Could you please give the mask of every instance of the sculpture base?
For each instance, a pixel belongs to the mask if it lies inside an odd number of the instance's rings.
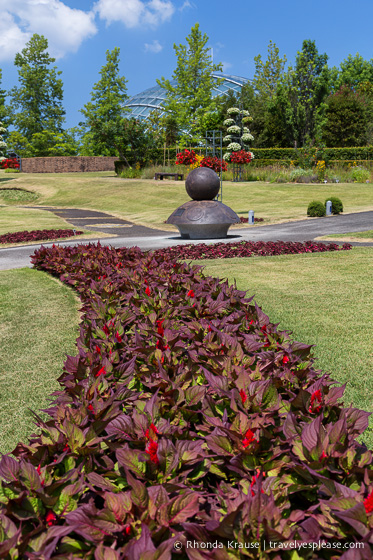
[[[183,239],[217,239],[226,238],[229,227],[234,223],[240,223],[239,216],[229,207],[220,202],[212,200],[197,201],[193,200],[185,203],[175,210],[171,215],[166,222],[177,226]]]

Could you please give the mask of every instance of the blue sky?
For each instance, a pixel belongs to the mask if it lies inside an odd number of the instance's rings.
[[[176,65],[173,43],[184,43],[193,25],[198,22],[202,31],[209,36],[209,45],[213,50],[215,62],[222,62],[227,73],[252,78],[255,70],[254,57],[260,53],[265,59],[269,40],[277,44],[281,55],[286,54],[291,65],[305,38],[315,40],[320,53],[328,53],[330,65],[337,65],[349,55],[358,53],[367,59],[373,58],[373,43],[371,39],[371,23],[373,19],[373,0],[356,0],[353,4],[344,0],[315,0],[305,3],[294,0],[263,0],[259,2],[216,0],[95,0],[0,0],[0,67],[3,72],[2,88],[8,90],[18,83],[17,72],[13,64],[15,52],[20,52],[33,33],[43,34],[48,40],[50,54],[56,57],[56,65],[62,72],[67,127],[75,126],[82,118],[79,110],[89,99],[93,84],[99,80],[99,70],[105,62],[106,49],[121,48],[121,72],[128,81],[128,94],[133,95],[156,84],[156,79],[162,77],[170,78]]]

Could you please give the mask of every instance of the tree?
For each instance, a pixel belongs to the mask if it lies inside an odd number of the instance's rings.
[[[323,139],[328,147],[337,147],[360,146],[365,145],[366,141],[367,123],[366,102],[364,96],[360,93],[354,91],[351,87],[344,85],[334,94],[327,99],[326,122],[323,133]]]
[[[252,85],[260,97],[267,100],[273,98],[276,93],[278,83],[282,78],[287,60],[286,54],[283,58],[279,58],[279,50],[275,43],[270,40],[268,47],[268,56],[266,62],[263,62],[260,54],[254,57],[255,65],[255,73]]]
[[[332,78],[331,83],[332,91],[335,92],[339,90],[342,86],[346,85],[355,90],[357,90],[362,82],[373,82],[373,60],[365,60],[358,52],[355,56],[349,55],[348,58],[341,62],[340,68],[333,67],[331,70],[331,74]]]
[[[304,40],[301,51],[297,53],[295,69],[291,71],[291,86],[289,92],[289,97],[293,111],[293,118],[296,136],[294,139],[300,147],[310,140],[314,140],[321,125],[324,112],[326,107],[324,101],[329,92],[329,71],[327,65],[328,57],[326,53],[319,54],[314,41],[308,40]]]
[[[6,91],[1,88],[2,78],[2,71],[0,68],[0,120],[2,121],[2,125],[5,130],[2,134],[4,138],[6,138],[8,133],[7,129],[11,123],[10,113],[10,109],[6,104]]]
[[[67,131],[59,133],[46,130],[32,135],[30,141],[23,135],[16,131],[11,132],[8,139],[8,144],[10,148],[22,157],[40,157],[63,156],[73,156],[78,154],[78,143],[72,134]]]
[[[167,97],[164,107],[166,112],[174,115],[177,120],[179,129],[184,132],[184,137],[189,139],[200,136],[202,131],[201,120],[204,114],[212,109],[212,91],[221,82],[213,78],[212,72],[222,70],[222,64],[214,64],[211,58],[210,51],[206,45],[209,39],[207,35],[201,33],[197,22],[186,39],[188,45],[174,45],[174,50],[177,57],[177,66],[173,74],[174,83],[162,77],[157,83],[166,90]]]
[[[34,34],[21,52],[16,54],[15,64],[18,68],[20,86],[12,88],[10,92],[11,98],[11,106],[14,116],[14,124],[19,133],[30,141],[33,134],[42,132],[46,130],[57,133],[61,133],[65,112],[62,105],[63,93],[63,86],[62,81],[58,76],[62,73],[57,71],[56,67],[49,66],[56,61],[47,53],[48,41],[44,36]]]
[[[127,80],[119,74],[119,61],[120,49],[116,46],[112,51],[106,50],[106,63],[100,70],[101,79],[93,87],[91,95],[91,101],[87,103],[81,111],[85,118],[85,122],[81,123],[83,133],[82,137],[83,147],[82,153],[86,155],[119,155],[122,160],[124,157],[123,120],[128,111],[124,106],[124,102],[128,99],[126,84]]]

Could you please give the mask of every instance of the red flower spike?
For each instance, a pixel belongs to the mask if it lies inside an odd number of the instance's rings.
[[[37,471],[40,476],[41,472],[41,464],[39,464],[36,470],[37,470]]]
[[[366,513],[369,514],[373,513],[373,490],[369,495],[364,501],[364,505]]]
[[[89,404],[87,408],[90,412],[94,412],[94,408],[93,408],[92,404]]]
[[[327,458],[328,457],[326,453],[324,452],[326,451],[322,451],[322,453],[319,458],[319,462],[320,461]]]
[[[55,524],[57,520],[57,518],[54,512],[50,510],[49,510],[46,515],[45,521],[46,521],[47,526],[51,526]]]
[[[195,294],[193,290],[189,290],[187,294],[188,297],[195,297]]]
[[[254,433],[249,429],[248,429],[243,440],[242,439],[242,444],[245,449],[247,447],[254,442],[257,443],[257,441],[254,436]]]
[[[155,464],[157,465],[159,464],[159,460],[157,455],[158,443],[150,439],[145,451],[150,456],[150,460]]]
[[[102,367],[96,374],[95,376],[97,377],[101,375],[105,375],[106,374],[106,370],[105,367]]]
[[[316,390],[311,396],[311,399],[309,408],[309,412],[318,412],[320,411],[322,407],[320,403],[318,406],[314,406],[315,401],[316,402],[321,403],[322,401],[322,394],[320,390]]]
[[[147,286],[145,292],[146,295],[149,296],[150,296],[151,292],[149,286]]]
[[[245,403],[247,399],[247,395],[245,391],[242,388],[239,393],[241,398],[242,404],[244,404]]]
[[[285,355],[284,354],[282,361],[282,362],[284,365],[290,361],[289,357]]]
[[[107,326],[108,325],[104,325],[103,327],[103,331],[104,331],[106,335],[109,335],[109,330]]]
[[[97,353],[100,354],[101,354],[101,351],[99,346],[97,344],[95,347]]]
[[[122,342],[122,337],[120,336],[118,330],[115,335],[115,337],[118,343]]]
[[[157,320],[157,333],[162,336],[164,335],[164,329],[162,325],[164,321],[164,319],[162,320]]]
[[[149,432],[151,429],[155,434],[159,434],[159,432],[154,423],[151,423],[149,428],[147,429],[145,433],[145,437],[148,439],[150,439]]]
[[[71,450],[68,444],[66,444],[63,449],[63,451],[70,452]]]

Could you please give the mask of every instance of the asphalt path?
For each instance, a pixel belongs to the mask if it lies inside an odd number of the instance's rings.
[[[227,238],[218,240],[187,240],[181,239],[178,233],[162,231],[135,225],[103,213],[99,216],[87,216],[87,211],[74,210],[85,214],[69,216],[68,209],[60,210],[45,208],[61,215],[71,223],[77,227],[81,226],[92,231],[96,228],[106,232],[110,231],[115,235],[108,237],[77,241],[66,241],[58,242],[59,245],[75,245],[99,242],[103,245],[118,247],[130,247],[137,246],[143,250],[149,250],[190,243],[196,244],[202,242],[208,244],[220,242],[245,241],[308,241],[326,235],[364,231],[373,229],[373,211],[303,220],[265,226],[254,226],[231,230]],[[52,246],[53,242],[47,243],[0,249],[0,270],[31,267],[30,257],[42,244],[46,247]],[[100,219],[87,228],[86,223],[90,219],[95,221],[95,217]],[[373,243],[351,243],[358,246],[373,246]],[[107,222],[108,218],[113,218],[116,222]],[[119,225],[112,228],[114,223]],[[103,229],[104,224],[109,226]],[[81,223],[85,219],[86,224]]]

